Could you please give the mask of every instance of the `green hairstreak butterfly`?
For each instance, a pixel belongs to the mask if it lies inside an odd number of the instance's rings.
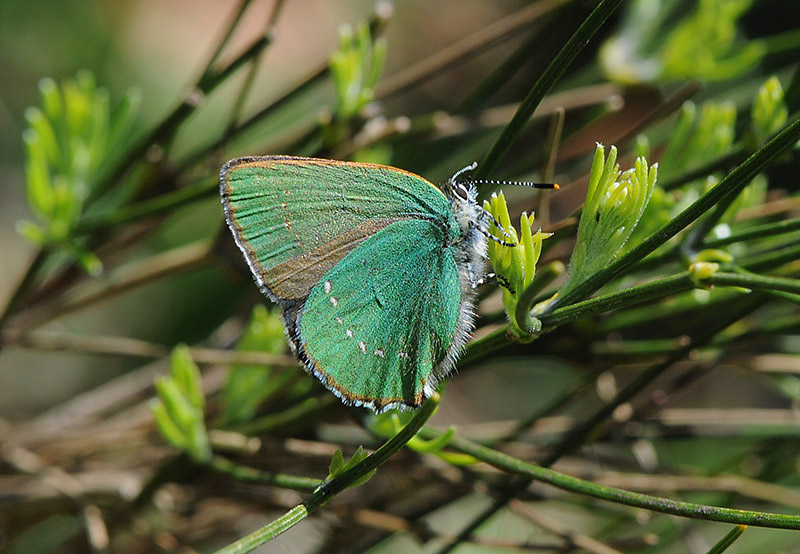
[[[414,173],[383,165],[286,156],[239,157],[224,164],[220,176],[221,195],[227,223],[262,292],[281,306],[288,338],[299,360],[330,390],[349,405],[366,406],[379,413],[391,408],[417,408],[453,368],[473,326],[475,290],[484,277],[488,213],[477,204],[475,186],[458,178],[475,164],[456,173],[442,190]]]

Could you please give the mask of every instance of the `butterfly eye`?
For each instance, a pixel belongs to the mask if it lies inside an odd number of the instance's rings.
[[[469,201],[469,190],[464,184],[460,183],[453,183],[451,188],[454,195],[460,199],[464,201]]]

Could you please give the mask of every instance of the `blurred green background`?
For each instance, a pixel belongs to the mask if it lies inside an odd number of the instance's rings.
[[[639,130],[648,135],[657,162],[672,134],[680,105],[668,105],[682,90],[698,104],[730,101],[740,115],[729,143],[741,144],[754,94],[770,76],[777,76],[787,94],[790,121],[797,117],[800,46],[800,3],[793,0],[720,1],[743,15],[729,29],[734,53],[724,50],[707,66],[683,52],[669,69],[655,61],[670,39],[696,52],[698,36],[675,38],[669,33],[702,2],[624,2],[552,91],[568,108],[554,176],[566,189],[553,194],[542,224],[558,225],[581,206],[594,143],[617,144],[629,163]],[[238,3],[215,0],[47,2],[43,0],[0,0],[0,304],[4,306],[37,249],[16,231],[17,221],[32,218],[25,196],[24,146],[25,108],[39,104],[38,82],[46,76],[60,82],[88,69],[109,92],[113,108],[132,87],[141,93],[141,106],[130,136],[139,138],[160,122],[182,99],[218,43]],[[382,83],[534,3],[546,14],[407,89],[379,99],[380,116],[436,119],[454,113],[515,49],[527,43],[535,45],[515,61],[517,71],[444,132],[394,137],[357,154],[376,157],[440,183],[476,158],[480,160],[529,88],[596,3],[564,0],[545,2],[457,0],[398,0],[383,32],[389,49]],[[795,367],[800,345],[796,333],[788,333],[714,367],[672,399],[655,432],[659,465],[697,475],[734,471],[770,482],[769,469],[786,488],[797,488],[796,414],[800,385],[749,370],[750,355],[776,352],[789,356],[780,363]],[[73,335],[127,337],[171,347],[180,342],[231,346],[254,304],[263,302],[241,260],[234,257],[148,283],[44,324],[39,330]],[[528,348],[509,349],[461,372],[450,381],[434,425],[458,424],[472,438],[492,437],[502,423],[521,420],[577,385],[604,361],[578,342],[603,322],[589,318]],[[217,89],[179,129],[163,166],[153,162],[152,172],[180,169],[180,186],[215,178],[223,161],[236,156],[278,153],[316,125],[336,98],[327,79],[206,158],[183,169],[179,163],[221,136],[246,72],[241,70]],[[0,435],[100,385],[143,365],[139,358],[5,347],[0,352]],[[339,44],[339,25],[367,21],[377,9],[373,1],[286,1],[242,112],[247,117],[326,64]],[[176,518],[147,524],[202,541],[204,552],[263,524],[259,494],[235,485],[236,508],[226,482],[204,482],[200,492],[173,491],[166,511]],[[557,501],[548,513],[585,532],[643,539],[623,551],[647,551],[646,532],[663,538],[659,552],[683,552],[695,539],[698,553],[722,535],[721,526],[690,528],[639,512],[593,514],[591,506]],[[427,524],[449,536],[489,502],[486,483],[498,483],[497,474],[476,478],[460,468],[442,470],[439,458],[420,463],[408,453],[374,490],[346,493],[350,502],[385,509],[394,487],[414,488],[418,476],[438,472],[469,490],[430,518]],[[216,237],[224,219],[217,195],[213,192],[173,211],[145,234],[133,235],[121,260],[106,251],[104,261],[114,269],[133,267],[159,253]],[[535,436],[512,446],[514,455],[531,458],[568,428],[574,417],[588,417],[609,398],[604,383],[616,391],[635,376],[644,363],[634,360],[614,366],[612,381],[594,380],[586,395],[537,427]],[[285,430],[263,439],[271,448],[285,439],[355,446],[376,439],[360,428],[362,413],[343,408],[317,426]],[[111,453],[111,467],[127,468],[143,482],[171,452],[154,430],[146,409],[136,440]],[[651,453],[627,448],[642,429],[636,421],[620,426],[587,454],[591,468],[567,465],[565,471],[597,471],[604,466],[640,469]],[[540,176],[549,120],[540,116],[505,160],[496,178]],[[263,551],[312,551],[343,526],[330,551],[347,551],[356,526],[346,517],[341,521],[316,520]],[[231,59],[260,35],[274,3],[254,0],[221,58]],[[741,552],[800,551],[800,540],[789,531],[752,530]],[[268,461],[279,468],[324,478],[329,451],[312,462],[288,448]],[[747,434],[747,411],[733,430],[713,418],[727,408],[759,410],[776,419],[775,428]],[[767,173],[787,199],[797,197],[797,160],[789,159]],[[488,534],[523,541],[541,537],[510,516],[488,526]],[[82,469],[99,461],[81,459],[80,447],[49,462]],[[480,307],[490,325],[498,325],[501,301],[495,291]],[[398,532],[382,551],[408,552],[420,546]],[[697,320],[677,318],[662,326],[666,334],[677,337]],[[737,496],[718,491],[696,494],[692,499],[723,504]],[[272,517],[301,498],[287,491],[291,501],[270,501],[265,512]],[[209,514],[228,508],[239,525],[227,529]],[[469,543],[458,552],[508,551]],[[612,333],[598,342],[610,347],[628,337]],[[560,245],[550,256],[567,260],[570,245]],[[779,454],[786,467],[775,469],[767,453]],[[525,192],[508,194],[527,211]],[[163,539],[162,552],[183,542]],[[787,305],[779,315],[796,314],[796,305]],[[437,482],[424,493],[442,495]],[[693,425],[709,425],[698,438]],[[700,43],[726,38],[702,36]]]

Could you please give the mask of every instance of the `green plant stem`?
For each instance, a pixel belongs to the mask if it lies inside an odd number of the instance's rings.
[[[260,110],[245,120],[230,127],[215,141],[209,145],[203,146],[193,153],[186,156],[179,166],[179,172],[204,160],[212,153],[220,149],[231,140],[235,138],[267,118],[279,109],[320,83],[329,76],[329,66],[327,60],[311,73],[304,81],[264,107]],[[381,34],[388,20],[383,13],[377,12],[371,17],[369,23],[370,33],[373,38]]]
[[[763,253],[741,258],[738,261],[740,266],[752,272],[759,273],[770,270],[788,263],[794,262],[800,258],[800,244],[791,244],[778,247],[774,246],[768,251]]]
[[[740,287],[754,290],[779,291],[800,294],[800,279],[765,276],[748,273],[729,273],[719,272],[712,275],[706,282],[711,285]]]
[[[482,359],[487,355],[501,348],[508,346],[507,329],[505,325],[485,335],[468,343],[466,347],[466,351],[459,361],[459,367],[464,367]]]
[[[212,54],[209,58],[203,73],[207,73],[213,65],[213,64],[217,62],[222,52],[229,41],[245,12],[252,0],[240,0],[239,5],[231,20]]]
[[[285,410],[254,419],[242,424],[232,426],[231,428],[243,434],[250,435],[270,433],[278,429],[284,429],[315,414],[339,405],[337,400],[333,395],[327,394],[320,397],[312,397],[296,403]]]
[[[690,277],[687,271],[676,275],[655,280],[642,285],[596,297],[567,306],[541,316],[542,325],[546,328],[558,326],[594,314],[622,308],[695,288],[696,284]],[[710,285],[739,287],[757,290],[761,289],[782,291],[796,293],[800,293],[800,280],[751,274],[717,272],[702,283]]]
[[[667,191],[678,188],[692,181],[703,178],[713,173],[739,164],[746,159],[746,153],[742,147],[738,147],[730,152],[701,166],[689,169],[672,177],[659,182],[658,186]]]
[[[521,133],[538,105],[544,97],[551,89],[573,61],[603,24],[619,5],[622,0],[602,0],[572,35],[531,89],[513,117],[497,139],[479,166],[476,172],[476,178],[488,178],[494,171],[501,160]]]
[[[800,219],[772,222],[761,225],[749,227],[732,232],[728,237],[707,239],[703,244],[703,248],[716,248],[727,245],[754,239],[764,238],[795,231],[800,229]],[[676,244],[655,256],[649,256],[637,263],[634,269],[646,271],[652,268],[677,259],[680,253],[680,245]]]
[[[248,72],[234,102],[228,126],[225,131],[226,135],[231,133],[239,120],[247,98],[255,81],[255,77],[261,60],[263,56],[264,51],[262,50],[251,60]],[[280,14],[285,3],[285,0],[277,0],[272,7],[272,11],[267,20],[264,34],[270,34]]]
[[[723,199],[731,195],[738,195],[742,188],[748,185],[754,176],[783,151],[792,146],[800,137],[800,117],[786,127],[764,146],[729,173],[714,187],[670,221],[611,265],[589,277],[565,295],[556,299],[550,306],[551,311],[558,306],[569,305],[584,298],[605,284],[674,236]]]
[[[415,412],[408,424],[367,458],[322,485],[299,505],[268,525],[217,551],[217,554],[229,554],[249,552],[281,534],[308,517],[308,515],[327,504],[336,495],[384,463],[412,439],[438,408],[439,394],[435,394]]]
[[[231,140],[267,118],[299,96],[323,81],[329,75],[329,66],[325,63],[312,72],[304,81],[264,107],[248,118],[230,128],[212,144],[200,148],[195,152],[189,155],[178,165],[182,170],[205,160],[211,153],[217,151]]]
[[[9,318],[13,314],[17,304],[36,281],[36,275],[41,268],[45,263],[49,255],[49,249],[42,248],[36,251],[21,277],[17,281],[13,290],[8,298],[0,316],[0,329],[2,329]]]
[[[709,550],[707,554],[720,554],[726,550],[742,535],[747,528],[747,525],[739,524],[734,527]]]
[[[75,231],[77,233],[91,233],[103,229],[115,226],[162,213],[174,208],[186,206],[191,202],[205,198],[218,189],[218,183],[217,179],[211,179],[175,190],[135,204],[119,208],[111,212],[82,218]]]
[[[566,272],[566,267],[561,261],[555,261],[546,265],[538,273],[531,284],[523,291],[518,300],[514,315],[517,323],[524,331],[531,333],[537,323],[531,315],[531,307],[541,291],[546,287],[554,280]]]
[[[751,240],[773,236],[800,230],[800,218],[795,219],[783,220],[750,227],[732,233],[726,237],[706,240],[704,243],[704,248],[716,248],[730,244]]]
[[[695,519],[782,529],[800,529],[800,516],[794,515],[744,510],[704,505],[673,500],[597,484],[560,473],[538,465],[523,461],[503,453],[459,437],[454,437],[449,444],[450,447],[476,458],[503,471],[511,472],[569,491],[616,503],[663,513]],[[438,438],[443,432],[425,426],[420,432],[421,437],[430,440]]]
[[[213,262],[212,247],[207,240],[200,240],[195,242],[153,255],[130,266],[118,268],[101,279],[86,282],[84,286],[72,289],[46,302],[41,302],[18,314],[14,319],[14,325],[20,329],[28,329],[42,324],[54,317],[58,317],[158,279],[207,266]]]
[[[652,366],[636,378],[617,394],[613,400],[601,408],[586,422],[565,435],[548,458],[542,465],[546,467],[551,465],[567,452],[582,444],[585,439],[623,403],[629,400],[662,373],[694,349],[707,343],[719,332],[763,303],[763,298],[754,294],[749,296],[734,309],[729,308],[724,317],[705,327],[693,337],[681,348],[672,352],[665,360]],[[527,476],[519,479],[515,482],[487,508],[472,519],[459,533],[456,541],[442,549],[439,554],[450,552],[457,544],[465,540],[485,521],[505,506],[522,490],[528,487],[533,477]]]
[[[630,400],[675,363],[688,356],[691,351],[707,344],[720,332],[764,303],[764,299],[761,295],[753,294],[744,298],[738,303],[729,303],[725,313],[695,333],[680,347],[670,353],[663,361],[655,363],[636,377],[621,390],[616,395],[612,400],[596,411],[592,417],[566,434],[542,464],[549,467],[565,454],[575,449],[607,419],[611,416],[620,405]]]
[[[377,88],[376,97],[381,98],[399,94],[425,82],[451,68],[460,67],[460,63],[499,42],[508,40],[549,12],[565,3],[565,0],[546,0],[527,5],[501,19],[487,25],[475,32],[467,35],[459,41],[384,79]]]
[[[699,286],[686,271],[672,276],[662,278],[627,289],[610,293],[572,304],[538,316],[543,328],[547,330],[595,314],[628,307],[641,303],[690,290]],[[774,277],[745,273],[734,273],[718,272],[701,283],[709,285],[744,288],[768,292],[781,291],[796,294],[800,293],[800,280],[791,278]],[[502,328],[470,343],[463,364],[471,363],[506,345],[506,335]],[[770,253],[771,259],[778,256],[782,259],[796,259],[794,250],[788,252]],[[765,260],[759,259],[761,265]]]
[[[239,482],[244,482],[275,486],[299,491],[312,492],[322,483],[319,479],[260,470],[237,464],[228,459],[221,456],[214,456],[208,467],[219,473],[226,475]]]
[[[177,129],[196,109],[205,97],[243,65],[256,56],[271,42],[271,37],[264,35],[254,41],[247,49],[228,64],[216,70],[213,66],[213,59],[209,64],[190,92],[183,100],[160,124],[141,139],[126,154],[100,181],[87,199],[85,205],[88,206],[108,189],[139,160],[152,145],[167,141],[173,136]]]
[[[672,276],[662,278],[627,289],[599,296],[560,308],[540,316],[543,327],[548,328],[556,327],[575,320],[594,314],[626,307],[658,298],[692,289],[696,286],[689,276],[688,272],[683,272]]]

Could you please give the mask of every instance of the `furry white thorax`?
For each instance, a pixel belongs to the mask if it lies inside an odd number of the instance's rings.
[[[445,358],[435,372],[425,391],[426,397],[434,392],[438,381],[447,376],[452,371],[474,328],[476,289],[482,283],[486,273],[487,245],[486,232],[487,224],[485,211],[477,202],[477,190],[470,184],[458,183],[457,178],[462,172],[458,172],[447,183],[446,192],[453,215],[460,229],[459,237],[451,245],[460,280],[461,299],[456,332]]]

